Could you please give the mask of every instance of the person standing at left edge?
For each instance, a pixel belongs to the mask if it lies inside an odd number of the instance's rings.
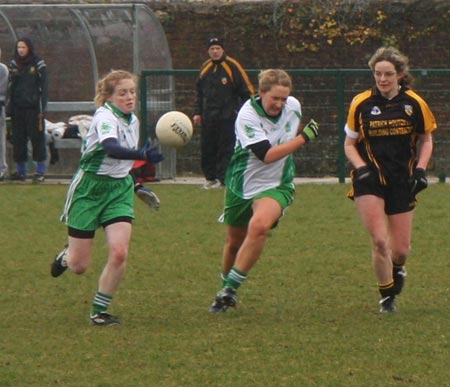
[[[109,73],[98,82],[95,103],[98,108],[95,113],[85,141],[85,147],[80,160],[78,168],[72,179],[67,195],[63,213],[61,220],[65,222],[68,228],[68,245],[55,258],[51,266],[51,276],[58,277],[68,269],[77,274],[83,274],[90,265],[95,232],[100,227],[104,228],[108,249],[108,258],[98,282],[98,289],[94,297],[90,316],[91,324],[106,326],[119,324],[120,320],[107,311],[125,272],[134,216],[134,181],[130,173],[134,160],[146,160],[153,163],[161,162],[163,158],[155,148],[147,146],[138,149],[139,137],[139,121],[134,113],[137,93],[137,78],[132,74],[121,69]]]
[[[346,125],[345,154],[355,169],[351,172],[352,184],[348,197],[354,201],[363,225],[370,235],[372,246],[372,260],[380,296],[380,313],[391,313],[396,311],[396,298],[403,289],[406,273],[405,264],[410,251],[413,217],[417,194],[427,187],[426,169],[432,154],[433,146],[432,133],[437,127],[434,116],[427,104],[419,95],[410,88],[412,77],[409,72],[408,58],[393,47],[381,47],[373,55],[368,63],[373,73],[375,83],[374,87],[355,96],[350,106]]]
[[[7,88],[9,75],[9,71],[7,66],[1,62],[1,57],[2,51],[0,47],[0,181],[5,180],[8,168],[6,161],[6,135],[7,129],[6,124],[5,105],[7,93]]]
[[[48,99],[48,87],[47,68],[44,60],[35,54],[33,44],[29,38],[23,37],[16,42],[14,56],[9,66],[8,105],[7,114],[11,116],[12,129],[13,159],[18,170],[10,176],[11,180],[25,181],[26,177],[26,164],[28,160],[28,138],[32,141],[32,158],[36,163],[36,169],[32,181],[39,184],[45,180],[46,162],[47,155],[44,118]]]

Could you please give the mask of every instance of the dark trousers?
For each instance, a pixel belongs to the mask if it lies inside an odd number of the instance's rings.
[[[28,161],[28,139],[30,139],[32,146],[32,159],[36,162],[41,162],[45,161],[47,156],[46,151],[46,143],[44,123],[39,120],[39,109],[21,108],[17,107],[13,109],[11,120],[12,124],[13,160],[17,163],[23,163]]]
[[[220,182],[224,183],[226,171],[235,146],[235,136],[234,119],[232,120],[220,120],[203,122],[201,137],[201,167],[205,177],[208,180],[218,179]]]

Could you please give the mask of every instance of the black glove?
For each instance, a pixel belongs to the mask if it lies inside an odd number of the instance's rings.
[[[372,175],[372,172],[370,168],[366,165],[356,169],[354,172],[354,176],[355,180],[360,181],[364,180],[368,178]]]
[[[426,177],[426,173],[424,169],[422,168],[416,168],[413,174],[410,178],[411,194],[414,195],[418,194],[418,193],[427,188],[428,184],[428,181]]]
[[[163,155],[157,152],[157,147],[146,146],[140,149],[141,160],[146,160],[152,163],[158,163],[162,161],[163,159]]]
[[[6,123],[6,137],[7,141],[11,144],[13,144],[12,124],[10,117],[6,117],[5,121]]]

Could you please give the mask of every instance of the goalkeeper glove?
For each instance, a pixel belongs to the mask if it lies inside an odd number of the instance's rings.
[[[305,126],[302,131],[301,134],[305,140],[305,142],[308,142],[314,139],[319,135],[318,130],[319,126],[317,122],[315,120],[311,119]]]
[[[354,176],[355,180],[360,181],[361,181],[370,177],[372,173],[370,168],[366,165],[363,166],[358,168],[354,171]]]
[[[428,181],[426,177],[426,173],[424,169],[422,168],[416,168],[413,174],[410,178],[411,192],[412,195],[415,195],[427,188],[428,184]]]
[[[162,161],[164,159],[162,154],[158,153],[157,151],[157,147],[152,147],[147,145],[140,149],[139,154],[140,152],[140,157],[142,160],[146,160],[152,163],[158,163]]]

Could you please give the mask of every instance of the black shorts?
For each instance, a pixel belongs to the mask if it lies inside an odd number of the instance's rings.
[[[356,197],[367,195],[374,195],[383,199],[385,203],[385,213],[388,215],[393,215],[412,211],[415,207],[417,202],[415,196],[411,194],[411,188],[408,180],[388,183],[388,185],[381,185],[377,177],[373,175],[361,181],[354,180],[353,171],[351,175],[352,183],[352,187],[347,196],[352,200]]]

